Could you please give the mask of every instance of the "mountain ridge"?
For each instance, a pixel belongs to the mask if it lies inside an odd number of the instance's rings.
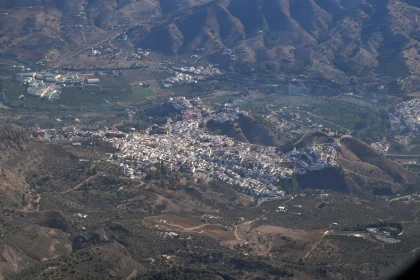
[[[177,21],[152,29],[148,35],[135,41],[138,46],[149,47],[170,55],[174,55],[194,52],[196,48],[207,48],[211,50],[231,47],[247,53],[240,54],[242,61],[252,63],[257,62],[268,70],[276,70],[276,73],[285,74],[299,73],[308,77],[325,79],[348,87],[358,79],[364,80],[364,76],[380,80],[385,76],[392,79],[404,78],[416,72],[418,53],[415,49],[419,39],[416,34],[416,16],[420,14],[420,10],[404,2],[370,0],[366,1],[346,2],[342,5],[337,1],[312,0],[296,1],[287,0],[271,1],[257,1],[253,0],[241,1],[214,1],[205,7],[199,7],[181,16]],[[222,28],[221,22],[230,22],[232,29]],[[216,10],[223,11],[222,18],[211,15]],[[160,40],[173,43],[169,50]],[[184,30],[183,25],[193,26],[191,30]],[[294,59],[294,63],[286,62],[290,57]],[[401,10],[410,11],[404,15]]]
[[[22,1],[7,5],[3,3],[0,8],[7,13],[0,17],[0,33],[1,53],[8,57],[14,57],[34,62],[46,56],[50,59],[86,46],[80,35],[81,31],[74,26],[81,24],[94,27],[94,31],[84,30],[90,34],[90,44],[115,33],[112,29],[116,25],[128,27],[129,40],[137,47],[149,48],[154,52],[169,57],[185,57],[196,53],[198,48],[206,50],[198,55],[212,63],[221,64],[225,70],[238,72],[242,75],[257,74],[275,79],[301,75],[308,79],[315,79],[328,81],[346,90],[354,89],[358,84],[373,89],[383,84],[390,94],[418,90],[420,86],[418,75],[420,56],[418,49],[420,37],[420,25],[417,19],[420,15],[420,6],[415,0],[395,1],[364,0],[352,1],[324,0],[238,0],[198,1],[180,0],[122,1],[70,0],[66,1]],[[220,52],[227,48],[232,48],[237,60],[231,61]]]

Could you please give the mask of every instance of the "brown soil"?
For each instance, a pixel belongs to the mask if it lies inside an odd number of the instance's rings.
[[[306,230],[287,228],[268,225],[264,225],[251,229],[251,225],[247,222],[238,226],[228,227],[225,231],[220,224],[206,224],[197,218],[186,218],[168,214],[158,216],[150,217],[151,221],[156,223],[162,228],[169,230],[177,230],[187,232],[193,231],[205,234],[215,238],[224,245],[232,248],[237,245],[249,247],[252,253],[258,255],[270,256],[275,255],[285,255],[302,258],[322,240],[324,233],[320,230]]]

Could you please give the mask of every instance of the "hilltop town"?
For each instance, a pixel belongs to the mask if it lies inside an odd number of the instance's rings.
[[[216,110],[204,105],[198,97],[190,100],[184,97],[170,97],[166,103],[179,113],[179,118],[175,119],[168,117],[166,124],[160,125],[154,124],[146,129],[137,132],[135,128],[130,128],[129,132],[125,133],[114,128],[99,129],[97,125],[73,125],[65,126],[60,129],[42,129],[38,127],[31,128],[36,140],[53,143],[68,144],[79,147],[83,143],[92,143],[93,139],[99,139],[104,142],[112,144],[116,152],[107,154],[108,160],[122,167],[126,176],[130,178],[139,180],[144,179],[153,164],[162,163],[171,168],[204,180],[217,179],[229,184],[244,193],[254,196],[283,196],[284,192],[281,186],[281,182],[292,178],[294,174],[304,175],[308,172],[336,166],[338,143],[332,143],[308,146],[285,153],[281,152],[277,147],[256,145],[238,141],[228,136],[211,133],[206,126],[209,121],[220,122],[233,121],[250,113],[227,104],[222,110]]]
[[[181,112],[181,120],[177,121],[169,118],[167,124],[160,126],[155,125],[143,132],[132,132],[128,134],[120,134],[115,137],[104,137],[103,140],[111,143],[119,152],[109,156],[110,160],[120,163],[124,168],[124,173],[134,179],[143,179],[150,164],[163,162],[171,168],[192,174],[196,177],[212,177],[232,185],[245,193],[257,196],[276,196],[284,194],[279,183],[281,179],[290,179],[294,173],[303,174],[309,171],[318,170],[336,165],[337,149],[338,144],[316,145],[284,154],[280,152],[274,147],[265,147],[238,142],[227,136],[211,134],[204,128],[204,124],[213,119],[233,119],[247,113],[238,109],[234,110],[228,109],[217,113],[202,105],[200,99],[189,100],[184,97],[169,98],[168,103]]]

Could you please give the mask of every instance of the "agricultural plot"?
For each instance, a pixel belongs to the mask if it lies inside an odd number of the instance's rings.
[[[116,75],[112,76],[108,75],[102,75],[100,78],[100,85],[103,87],[115,87],[117,86],[122,87],[126,85],[126,82],[123,75]]]
[[[176,96],[185,96],[194,90],[192,85],[177,85],[169,88]]]
[[[260,104],[249,99],[242,99],[237,102],[237,104],[238,108],[245,111],[250,111],[256,113],[260,113],[264,112],[264,108],[263,104]]]
[[[126,84],[133,85],[138,84],[136,83],[154,80],[156,80],[158,75],[157,74],[147,70],[135,69],[131,69],[133,70],[125,70],[121,72],[122,78]]]
[[[314,250],[310,252],[306,259],[308,262],[321,264],[320,263],[335,261],[340,263],[350,260],[354,261],[359,260],[359,262],[363,262],[367,260],[362,260],[362,256],[373,250],[379,249],[381,246],[381,244],[374,242],[368,240],[361,237],[338,235],[331,235],[333,236],[326,235],[323,239]]]
[[[155,79],[159,81],[160,80],[164,80],[168,78],[173,77],[173,74],[169,73],[171,72],[165,71],[161,71],[159,72],[155,72],[153,76]]]
[[[225,223],[226,220],[220,217],[202,220],[204,219],[182,217],[171,215],[161,215],[147,218],[156,228],[186,234],[198,234],[213,238],[225,246],[232,249],[242,250],[256,256],[271,256],[277,258],[285,257],[302,258],[316,245],[323,235],[322,230],[302,230],[266,225],[252,227],[252,222],[248,221],[241,221],[240,225],[238,222],[231,225]]]
[[[25,93],[25,88],[21,85],[16,84],[9,80],[3,80],[1,81],[2,99],[6,102],[12,104],[14,104],[19,98],[19,96]]]
[[[103,155],[94,150],[94,148],[92,147],[86,147],[88,148],[81,147],[67,146],[66,149],[76,157],[80,159],[93,160],[98,160],[103,159]]]
[[[230,95],[215,95],[217,96],[213,96],[205,97],[201,98],[204,104],[205,104],[208,106],[212,106],[216,108],[217,109],[222,109],[225,103],[233,102],[236,99]]]
[[[338,224],[338,228],[352,228],[358,225],[375,224],[382,221],[394,222],[404,220],[414,220],[415,206],[403,204],[402,202],[394,203],[390,204],[384,201],[369,201],[359,200],[348,195],[342,194],[331,193],[326,196],[314,195],[303,197],[296,197],[285,205],[287,208],[286,212],[275,209],[283,204],[275,201],[267,202],[260,206],[269,212],[266,216],[266,221],[259,219],[257,224],[267,224],[305,229],[311,229],[315,228],[326,229],[330,228],[332,224]]]
[[[420,231],[420,222],[416,221],[408,222],[408,221],[406,222],[402,222],[403,228],[403,230],[401,234],[401,238],[404,238],[418,236],[418,234]],[[419,237],[420,239],[420,236]]]
[[[148,101],[153,97],[156,96],[156,92],[152,89],[148,87],[146,88],[140,87],[133,87],[132,89],[132,93],[130,93],[128,97],[127,102],[134,103],[144,103]]]
[[[293,228],[289,228],[267,225],[263,225],[253,229],[245,234],[243,239],[248,240],[253,240],[249,243],[256,245],[253,248],[256,254],[261,255],[268,255],[274,258],[280,258],[285,257],[298,259],[299,258],[304,258],[317,244],[323,237],[323,232],[320,230],[302,230]]]
[[[72,214],[79,213],[87,213],[91,214],[91,212],[87,206],[81,204],[72,198],[70,197],[64,197],[60,194],[44,193],[40,201],[39,208],[41,210],[50,210],[61,211]],[[101,214],[98,211],[97,214]]]
[[[4,64],[0,64],[0,77],[6,77],[4,78],[10,77],[14,75],[15,75],[21,71],[21,69],[17,67],[12,67],[8,65]]]
[[[325,127],[335,130],[339,130],[346,129],[351,131],[358,130],[364,130],[369,131],[375,129],[368,126],[370,122],[378,126],[379,132],[383,133],[387,131],[385,116],[376,110],[371,106],[365,102],[351,99],[350,101],[344,98],[338,99],[325,97],[321,98],[316,96],[297,96],[281,94],[266,94],[256,91],[249,93],[246,100],[251,101],[263,107],[269,103],[268,109],[275,112],[283,110],[299,113],[303,118],[307,118],[316,123],[321,124]]]
[[[395,272],[404,268],[408,262],[412,262],[412,253],[416,246],[420,246],[418,242],[410,243],[404,241],[394,244],[389,244],[363,237],[336,235],[325,236],[318,245],[305,259],[308,264],[321,265],[327,263],[334,263],[333,267],[347,267],[348,272],[354,273],[359,268],[358,274],[360,274],[359,279],[371,279],[374,277],[387,278]]]
[[[57,192],[64,191],[73,187],[88,177],[88,175],[85,170],[86,165],[80,163],[75,161],[70,158],[64,157],[56,157],[47,162],[44,162],[37,166],[37,172],[34,172],[31,179],[36,186],[37,191],[42,192],[44,191],[49,192]]]
[[[86,86],[84,87],[63,87],[61,90],[60,98],[57,103],[71,107],[79,107],[92,106],[96,106],[100,105],[104,103],[104,96],[101,92],[100,88],[96,86]]]
[[[136,219],[134,220],[126,220],[118,223],[118,226],[111,226],[110,228],[116,240],[123,240],[130,249],[130,253],[138,258],[143,259],[149,257],[160,257],[161,254],[167,254],[171,255],[179,250],[188,251],[200,248],[198,252],[202,250],[216,250],[221,248],[221,245],[213,238],[194,232],[182,233],[176,238],[166,234],[169,231],[162,229],[158,229],[152,224],[145,222],[140,222]]]
[[[111,85],[109,86],[102,86],[66,87],[63,88],[59,99],[53,103],[67,106],[69,108],[90,110],[95,109],[96,114],[100,110],[112,111],[114,105],[119,102],[123,102],[127,100],[132,92],[131,93],[131,88],[123,85]]]

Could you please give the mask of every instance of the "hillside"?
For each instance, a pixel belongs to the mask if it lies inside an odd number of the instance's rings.
[[[349,175],[349,183],[362,189],[364,186],[375,191],[382,192],[393,192],[401,190],[401,186],[405,184],[414,182],[418,179],[416,175],[394,161],[385,157],[365,143],[355,138],[343,138],[339,141],[341,142],[340,157],[338,163],[342,165]]]
[[[78,277],[85,278],[95,275],[87,263],[96,264],[98,272],[102,275],[114,275],[118,278],[126,278],[135,271],[140,271],[143,267],[132,259],[124,248],[117,244],[109,244],[92,248],[83,255],[73,254],[73,250],[81,245],[75,245],[76,240],[82,239],[81,243],[92,242],[96,244],[104,243],[107,237],[96,237],[95,241],[77,234],[81,226],[74,226],[74,212],[66,210],[66,205],[73,203],[71,198],[57,207],[45,206],[53,203],[58,200],[57,194],[63,195],[63,191],[78,185],[93,173],[89,163],[81,165],[73,155],[60,146],[34,142],[27,132],[18,127],[9,125],[0,125],[0,236],[0,253],[2,257],[0,261],[0,278],[15,272],[21,272],[17,279],[33,279],[34,269],[24,270],[30,267],[42,270],[48,269],[48,262],[55,264],[73,262],[73,270],[63,269],[63,278],[70,278],[77,271]]]
[[[15,126],[7,125],[0,125],[0,169],[2,173],[0,179],[0,279],[92,279],[101,278],[130,279],[166,266],[166,262],[162,255],[169,254],[180,254],[178,265],[190,259],[189,248],[205,248],[204,251],[220,250],[221,246],[217,241],[207,236],[196,235],[192,238],[168,238],[165,231],[146,221],[147,217],[169,212],[196,213],[203,211],[211,212],[250,204],[251,200],[240,196],[227,184],[211,183],[198,191],[190,185],[196,185],[180,173],[163,168],[151,174],[142,182],[127,179],[122,173],[121,168],[105,160],[105,154],[109,147],[97,146],[94,152],[90,147],[78,147],[43,143],[34,141],[27,131]],[[152,265],[157,260],[157,266]]]
[[[387,158],[362,141],[351,137],[344,137],[339,140],[340,142],[339,152],[337,160],[338,168],[332,168],[320,171],[315,171],[301,176],[297,176],[297,182],[300,188],[330,189],[340,191],[363,194],[390,194],[403,191],[405,184],[416,182],[420,179],[416,175],[394,161]],[[315,133],[306,135],[294,145],[297,148],[303,148],[314,144],[333,143],[334,139],[322,133]]]
[[[240,116],[235,122],[217,123],[210,121],[207,125],[210,131],[220,134],[226,135],[235,139],[242,142],[248,142],[252,144],[271,146],[278,146],[284,143],[280,136],[276,134],[274,130],[272,130],[268,127],[256,119],[250,116]]]
[[[330,137],[324,133],[320,132],[315,132],[313,133],[307,134],[305,135],[295,143],[295,147],[298,149],[306,147],[312,145],[319,145],[323,144],[334,143],[334,138]]]
[[[0,182],[1,195],[0,214],[0,278],[13,280],[52,279],[172,279],[162,275],[180,275],[179,279],[233,279],[240,274],[244,276],[238,279],[267,279],[299,277],[303,279],[324,278],[317,265],[321,262],[327,264],[347,278],[370,279],[373,274],[364,275],[358,271],[360,254],[356,252],[346,259],[341,256],[339,251],[333,251],[334,256],[347,263],[338,265],[326,258],[329,254],[312,255],[315,245],[328,238],[322,230],[337,222],[342,227],[366,226],[392,216],[392,222],[404,221],[404,229],[411,219],[416,228],[416,203],[391,202],[375,199],[362,199],[373,191],[380,194],[392,190],[398,191],[404,182],[410,182],[416,179],[413,174],[375,152],[367,144],[352,138],[341,138],[339,166],[295,177],[286,183],[292,188],[297,184],[301,189],[312,188],[335,190],[326,194],[318,191],[293,189],[300,193],[291,200],[278,199],[266,201],[256,201],[235,191],[231,185],[217,180],[192,180],[191,176],[157,163],[146,171],[148,176],[140,180],[131,180],[124,176],[120,167],[106,160],[105,153],[110,150],[98,145],[94,151],[90,146],[56,145],[36,142],[23,130],[14,126],[0,125],[1,166],[5,173]],[[415,231],[409,236],[405,230],[401,244],[374,243],[374,252],[361,261],[376,266],[377,256],[385,255],[388,260],[406,260],[419,245]],[[305,135],[296,143],[300,146],[329,143],[339,140],[320,133]],[[289,258],[295,263],[306,255],[311,256],[298,265],[285,264],[284,259]],[[249,118],[237,122],[243,125],[252,125],[255,119]],[[162,118],[167,112],[159,109],[151,112]],[[16,193],[16,196],[5,195],[5,188]],[[242,134],[259,141],[264,138],[250,135]],[[285,204],[287,211],[280,211],[279,204]],[[385,265],[395,267],[400,263],[392,262]],[[260,256],[272,255],[270,261]],[[352,247],[346,243],[344,248]]]
[[[284,153],[290,152],[293,148],[301,149],[315,145],[332,144],[338,140],[340,144],[338,151],[337,166],[333,168],[329,168],[317,171],[313,171],[303,175],[297,175],[293,180],[282,182],[281,186],[287,190],[299,188],[324,189],[367,195],[376,194],[390,194],[403,191],[406,185],[419,181],[419,178],[413,173],[396,162],[387,158],[362,141],[351,137],[344,137],[339,140],[320,132],[309,133],[303,136],[295,143],[284,141],[266,126],[251,117],[240,117],[236,122],[217,123],[210,121],[207,125],[208,129],[216,133],[226,135],[233,138],[238,141],[260,145],[275,146]]]
[[[15,127],[0,125],[0,167],[1,171],[0,178],[0,207],[14,207],[29,203],[30,198],[29,193],[29,185],[26,181],[25,177],[19,171],[14,168],[16,163],[15,158],[19,155],[24,154],[30,146],[30,140],[27,134],[26,134],[21,130]]]
[[[26,132],[17,127],[9,125],[0,125],[0,207],[1,211],[0,218],[0,230],[1,234],[0,251],[2,258],[0,262],[0,277],[7,273],[16,272],[18,268],[22,268],[33,265],[42,260],[52,259],[71,252],[70,242],[67,238],[67,234],[63,231],[64,227],[59,226],[62,217],[60,213],[40,212],[28,216],[18,211],[33,208],[38,198],[35,193],[36,183],[35,177],[48,173],[48,169],[40,173],[38,168],[48,161],[52,163],[51,153],[33,141]]]
[[[15,126],[7,125],[0,125],[0,162],[1,167],[4,172],[2,178],[2,190],[6,192],[9,190],[15,191],[21,187],[22,195],[17,206],[21,206],[28,203],[27,199],[30,194],[27,189],[28,185],[37,190],[59,191],[66,188],[73,183],[76,179],[83,179],[87,174],[77,174],[79,169],[78,162],[71,154],[58,145],[53,144],[49,145],[36,142],[30,138],[29,133]],[[13,187],[11,190],[9,186]]]

